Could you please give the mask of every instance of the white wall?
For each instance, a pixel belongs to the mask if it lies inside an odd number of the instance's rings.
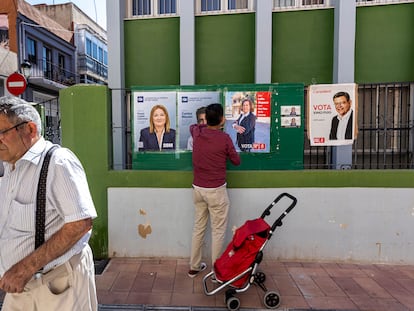
[[[17,70],[18,70],[17,53],[13,52],[8,49],[1,47],[0,48],[0,61],[1,59],[0,66],[0,75],[5,77],[6,78],[11,74]]]
[[[263,211],[280,193],[287,192],[299,199],[297,205],[285,218],[282,226],[278,227],[265,249],[265,257],[269,259],[336,261],[405,264],[414,264],[414,249],[411,244],[414,233],[414,189],[342,188],[289,188],[287,189],[228,189],[232,206],[230,211],[227,242],[231,241],[231,227],[242,225],[246,220],[260,217]],[[189,257],[193,219],[192,193],[190,189],[130,188],[108,188],[108,197],[109,257]],[[265,219],[271,225],[289,205],[292,201],[286,197],[272,208],[272,214]],[[138,233],[139,224],[151,226],[152,233],[143,238]],[[210,242],[208,238],[204,257],[209,258]],[[147,215],[139,214],[141,208]]]

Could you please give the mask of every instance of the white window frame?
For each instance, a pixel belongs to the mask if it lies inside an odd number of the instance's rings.
[[[255,2],[254,0],[247,0],[247,8],[239,9],[229,9],[228,4],[228,0],[220,0],[220,10],[202,11],[202,0],[194,0],[195,2],[195,14],[198,15],[211,15],[218,14],[237,13],[254,12],[255,10]],[[260,1],[261,0],[257,0],[255,1]]]
[[[126,10],[127,10],[126,14],[127,18],[150,18],[163,17],[167,17],[178,16],[179,12],[179,4],[180,0],[176,0],[176,13],[170,13],[162,14],[158,13],[159,11],[159,0],[146,0],[150,5],[151,10],[150,14],[137,15],[133,15],[133,1],[135,0],[129,0],[127,1]]]

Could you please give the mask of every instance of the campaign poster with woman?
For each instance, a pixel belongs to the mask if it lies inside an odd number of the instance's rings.
[[[267,91],[229,91],[224,92],[225,104],[225,115],[226,119],[225,130],[231,137],[238,151],[243,152],[270,152],[270,120],[271,92]]]
[[[153,152],[162,151],[175,151],[176,147],[176,92],[133,92],[132,118],[133,126],[133,137],[134,151],[137,152],[149,151]]]

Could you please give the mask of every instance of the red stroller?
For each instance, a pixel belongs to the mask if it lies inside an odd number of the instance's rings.
[[[205,295],[213,295],[225,288],[229,287],[225,293],[225,300],[228,310],[234,311],[239,309],[240,305],[240,301],[234,294],[245,292],[253,284],[258,285],[265,293],[263,301],[264,305],[270,309],[277,308],[280,304],[280,295],[274,291],[268,291],[264,284],[266,277],[264,273],[257,271],[258,266],[261,262],[263,258],[263,250],[276,228],[282,225],[282,220],[293,208],[297,204],[297,199],[293,196],[287,193],[282,193],[265,209],[260,218],[246,221],[245,224],[237,229],[231,241],[222,255],[218,258],[214,264],[214,270],[204,276],[203,281]],[[269,215],[272,207],[284,197],[287,197],[292,200],[291,204],[279,218],[275,221],[271,227],[267,223],[264,218]],[[210,291],[207,284],[209,279],[219,285]]]

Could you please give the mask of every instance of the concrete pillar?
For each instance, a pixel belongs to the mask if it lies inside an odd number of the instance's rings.
[[[184,4],[179,5],[180,31],[180,85],[195,85],[195,12],[194,1],[188,1]]]
[[[356,1],[348,1],[332,0],[335,9],[334,48],[334,58],[333,79],[333,83],[354,83],[355,47],[356,11]],[[339,169],[350,169],[352,166],[352,145],[347,145],[345,146],[338,146],[332,147],[331,163],[334,168]]]
[[[255,83],[265,83],[263,84],[271,83],[272,45],[272,18],[273,0],[256,0],[256,34],[255,57]]]
[[[126,118],[125,89],[125,83],[124,78],[125,74],[124,63],[124,29],[125,5],[125,1],[113,0],[106,0],[107,10],[107,21],[108,47],[112,47],[108,49],[108,86],[112,91],[112,114],[113,156],[113,169],[117,170],[121,170],[125,168],[126,157],[125,153],[126,147]]]

